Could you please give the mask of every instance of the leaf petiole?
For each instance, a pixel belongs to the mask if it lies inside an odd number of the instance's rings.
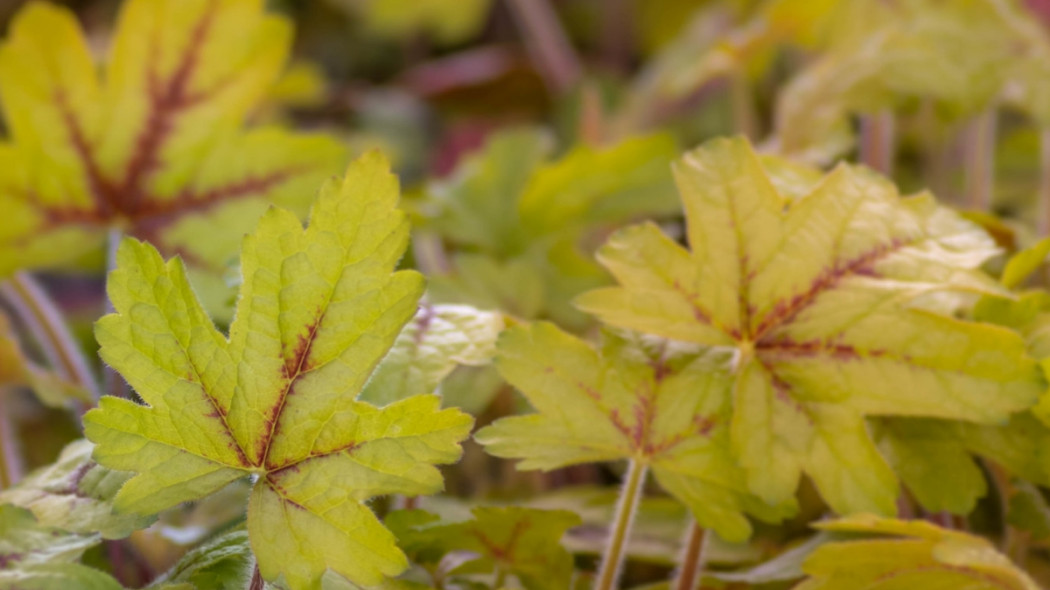
[[[641,496],[641,492],[646,478],[648,466],[636,460],[630,460],[629,466],[623,486],[621,490],[612,531],[609,542],[604,553],[599,575],[594,590],[611,590],[615,587],[623,566],[624,552]]]

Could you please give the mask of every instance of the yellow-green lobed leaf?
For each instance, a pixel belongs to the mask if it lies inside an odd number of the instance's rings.
[[[582,295],[577,304],[611,325],[734,351],[734,377],[719,394],[731,407],[730,433],[735,457],[747,471],[750,490],[772,504],[790,499],[803,472],[810,476],[833,509],[844,514],[856,512],[896,513],[897,478],[872,441],[865,416],[929,417],[1001,425],[1014,413],[1031,407],[1046,385],[1038,367],[1026,354],[1023,339],[1008,329],[956,319],[945,314],[968,304],[967,293],[998,293],[1003,290],[977,268],[996,251],[992,240],[977,227],[936,204],[928,194],[902,198],[888,181],[865,169],[840,164],[805,196],[789,200],[779,193],[745,139],[715,139],[683,157],[675,168],[687,219],[690,250],[684,249],[651,225],[633,226],[614,235],[598,256],[621,284]]]
[[[96,443],[95,460],[111,468],[136,472],[116,497],[117,509],[148,514],[206,495],[250,473],[255,479],[247,516],[249,537],[262,574],[267,580],[282,579],[293,590],[317,588],[326,568],[367,586],[399,572],[407,565],[392,536],[362,502],[380,494],[428,494],[442,489],[442,477],[434,465],[457,461],[473,420],[458,410],[440,410],[436,395],[413,396],[381,409],[355,399],[414,312],[423,289],[422,277],[414,271],[392,272],[407,245],[408,223],[397,208],[398,186],[381,154],[369,153],[352,164],[343,179],[324,186],[305,230],[294,213],[274,208],[265,214],[255,232],[244,238],[241,267],[244,279],[229,339],[217,331],[192,292],[180,259],[165,262],[152,247],[130,239],[123,242],[107,287],[116,312],[95,325],[103,359],[125,376],[146,405],[106,396],[85,418],[86,435]]]

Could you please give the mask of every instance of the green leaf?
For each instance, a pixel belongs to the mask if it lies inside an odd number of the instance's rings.
[[[879,518],[869,515],[858,516],[817,524],[818,528],[835,532],[864,534],[875,538],[829,543],[819,548],[805,561],[803,568],[811,578],[797,586],[794,590],[902,590],[920,588],[927,590],[1038,590],[1039,586],[1004,556],[997,552],[988,540],[965,533],[942,529],[924,521],[905,521]]]
[[[1029,532],[1034,540],[1044,540],[1050,538],[1050,506],[1038,487],[1027,482],[1021,481],[1012,482],[1014,489],[1009,498],[1009,508],[1006,517],[1008,524],[1020,530]]]
[[[250,473],[256,477],[247,514],[248,534],[262,574],[269,581],[280,577],[294,590],[317,587],[326,567],[362,585],[375,584],[407,566],[389,533],[362,502],[378,494],[430,494],[442,489],[442,477],[433,465],[454,462],[462,453],[458,443],[469,433],[473,419],[457,410],[439,410],[437,396],[414,396],[382,408],[354,400],[415,310],[424,283],[415,271],[392,271],[407,246],[408,226],[397,208],[398,186],[382,156],[373,152],[352,163],[343,181],[325,185],[305,230],[294,214],[273,207],[242,245],[242,284],[237,312],[228,338],[218,332],[195,297],[178,258],[165,263],[153,247],[130,239],[123,242],[107,287],[116,312],[101,319],[95,327],[103,359],[121,373],[147,405],[106,396],[84,419],[86,436],[96,443],[95,460],[111,468],[136,472],[116,497],[116,509],[147,514],[207,495]]]
[[[713,395],[731,406],[730,433],[734,455],[747,472],[750,491],[773,504],[792,498],[801,474],[808,473],[827,502],[839,513],[870,512],[893,514],[898,493],[896,477],[872,441],[865,416],[933,417],[994,425],[1031,406],[1046,386],[1036,364],[1025,353],[1023,340],[1010,330],[941,316],[965,303],[964,292],[998,292],[998,287],[977,268],[996,251],[990,238],[977,227],[936,204],[927,194],[902,199],[891,184],[866,169],[840,165],[806,196],[789,201],[777,191],[745,139],[726,139],[709,142],[676,163],[676,173],[686,213],[691,251],[682,248],[650,224],[623,229],[599,252],[600,259],[622,285],[590,292],[577,300],[580,307],[612,325],[703,345],[727,347],[735,353],[730,383]]]
[[[122,586],[108,574],[84,565],[73,563],[49,563],[29,566],[13,570],[0,570],[0,590],[53,590],[57,588],[66,588],[80,590],[122,590]]]
[[[249,230],[271,201],[305,214],[313,189],[343,161],[343,148],[332,139],[289,132],[279,128],[242,129],[244,120],[280,74],[290,46],[292,31],[288,19],[263,12],[262,3],[252,0],[157,2],[153,0],[129,0],[123,4],[101,80],[81,28],[71,10],[33,1],[17,14],[0,51],[0,100],[11,141],[0,144],[0,206],[6,220],[0,232],[0,273],[63,264],[102,242],[109,227],[152,242],[167,253],[179,253],[196,268],[220,272],[236,254],[241,235]]]
[[[39,524],[30,511],[11,505],[0,505],[0,571],[24,569],[28,566],[76,561],[84,551],[100,542],[100,537],[96,534],[78,534]]]
[[[1050,237],[1038,242],[1034,245],[1018,252],[1009,259],[1000,280],[1004,287],[1011,289],[1017,288],[1043,264],[1050,253]]]
[[[251,552],[247,531],[239,530],[216,537],[186,553],[171,569],[149,586],[149,588],[164,588],[179,584],[189,584],[191,588],[207,588],[213,590],[242,590],[246,585],[247,579],[251,574]]]
[[[495,342],[505,322],[500,314],[483,311],[464,305],[438,305],[423,303],[413,320],[407,324],[359,397],[363,401],[383,405],[421,393],[435,393],[443,379],[458,366],[482,366],[488,364],[495,353]]]
[[[435,277],[432,293],[436,301],[465,302],[484,308],[496,308],[527,319],[550,317],[568,325],[578,325],[586,319],[567,304],[577,294],[608,282],[608,277],[591,260],[592,235],[607,231],[608,227],[642,215],[667,215],[676,210],[668,164],[675,151],[674,141],[666,134],[634,138],[604,149],[578,145],[559,159],[547,162],[550,146],[546,136],[532,130],[516,130],[495,134],[480,152],[465,159],[450,180],[428,186],[426,198],[416,205],[426,225],[457,249],[449,274]]]
[[[92,461],[91,456],[94,446],[87,440],[77,440],[66,446],[55,462],[28,475],[14,487],[0,492],[0,502],[12,504],[30,510],[42,526],[59,527],[72,532],[85,534],[96,533],[107,539],[124,538],[134,531],[146,527],[153,521],[153,517],[134,514],[114,514],[113,499],[131,474],[111,470]]]
[[[74,400],[89,403],[93,402],[91,394],[83,388],[38,365],[25,355],[7,315],[0,311],[0,384],[28,386],[39,399],[48,406],[62,407]]]
[[[595,351],[585,343],[545,322],[507,330],[499,341],[497,365],[505,379],[520,390],[539,413],[505,418],[479,431],[475,437],[494,456],[524,459],[519,468],[548,470],[572,464],[629,459],[648,465],[661,485],[690,508],[699,523],[731,541],[744,540],[752,529],[743,512],[771,521],[787,515],[793,509],[790,497],[777,507],[750,496],[743,472],[730,456],[729,401],[725,393],[732,383],[725,354],[700,354],[697,349],[666,341],[625,340],[610,335],[602,352]]]
[[[451,3],[444,0],[329,0],[334,4],[360,15],[369,27],[382,34],[401,37],[410,37],[415,33],[422,31],[430,34],[443,44],[460,43],[476,35],[485,23],[492,0],[461,0]]]
[[[473,520],[455,523],[441,523],[437,516],[421,511],[397,512],[388,517],[388,523],[397,533],[399,542],[421,562],[435,564],[448,554],[456,551],[470,552],[445,575],[483,574],[500,574],[516,576],[527,590],[559,590],[569,587],[573,572],[572,556],[561,546],[561,539],[568,529],[581,523],[579,516],[571,512],[560,510],[541,510],[517,507],[477,507],[472,510]]]

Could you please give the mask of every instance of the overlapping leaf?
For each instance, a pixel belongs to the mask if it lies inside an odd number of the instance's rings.
[[[649,466],[660,484],[691,509],[698,522],[730,540],[744,540],[752,530],[744,512],[772,521],[791,512],[790,497],[783,498],[781,506],[772,506],[750,495],[743,471],[736,464],[730,452],[730,403],[726,393],[732,381],[727,355],[707,355],[664,341],[646,343],[609,336],[602,352],[544,322],[533,326],[508,329],[499,341],[497,365],[504,377],[524,394],[538,413],[501,419],[475,435],[489,453],[502,457],[524,459],[520,465],[526,469],[551,469],[573,464],[630,459]]]
[[[1039,586],[993,547],[988,540],[965,533],[942,529],[924,521],[907,521],[875,518],[869,515],[858,516],[819,524],[819,528],[835,532],[867,534],[876,538],[837,542],[821,546],[804,562],[803,569],[811,578],[796,586],[794,590],[899,590],[919,588],[930,590],[1039,590]]]
[[[867,170],[840,165],[806,196],[790,201],[778,192],[744,139],[710,141],[675,164],[688,224],[689,252],[672,241],[651,224],[629,228],[615,235],[600,252],[600,259],[622,285],[590,292],[579,299],[580,306],[609,324],[709,346],[728,347],[735,353],[733,380],[720,394],[731,401],[731,439],[735,456],[747,470],[750,490],[773,504],[792,496],[802,472],[811,476],[824,497],[836,511],[895,513],[896,477],[872,442],[864,416],[932,417],[982,423],[1000,423],[1033,404],[1045,386],[1037,366],[1025,353],[1023,341],[1013,332],[993,326],[958,320],[932,311],[954,309],[959,297],[940,297],[942,290],[995,290],[977,267],[996,251],[990,239],[976,227],[935,204],[927,194],[902,199],[891,184]]]
[[[472,419],[456,410],[439,411],[437,396],[414,396],[380,409],[354,399],[416,309],[423,279],[413,271],[391,272],[407,245],[408,224],[396,207],[399,189],[382,156],[372,152],[351,165],[344,181],[327,184],[312,211],[310,225],[305,230],[292,212],[272,208],[243,243],[241,265],[244,281],[229,339],[216,330],[192,292],[180,260],[165,262],[151,246],[129,239],[122,245],[107,287],[116,312],[99,321],[95,329],[103,359],[121,372],[147,405],[106,396],[85,418],[86,435],[96,443],[95,460],[111,468],[136,472],[115,498],[118,510],[151,513],[208,494],[245,475],[256,475],[248,511],[248,531],[261,573],[268,581],[282,577],[291,589],[316,588],[326,568],[366,586],[401,571],[407,563],[388,532],[362,502],[380,493],[426,494],[440,490],[443,480],[433,464],[456,461],[461,451],[458,442],[468,434]]]
[[[100,242],[110,226],[155,243],[167,253],[179,253],[198,267],[223,268],[236,254],[239,237],[249,230],[270,201],[304,213],[319,179],[337,170],[343,149],[329,138],[292,133],[278,128],[240,129],[247,115],[281,72],[292,36],[287,20],[264,12],[261,0],[130,0],[123,6],[103,78],[98,78],[88,45],[71,11],[36,0],[17,14],[0,52],[0,100],[11,141],[0,144],[0,208],[6,215],[0,234],[0,275],[25,267],[51,266],[64,263]]]
[[[452,523],[441,522],[439,517],[422,511],[404,511],[392,513],[386,521],[398,536],[399,542],[420,563],[442,569],[439,574],[447,579],[454,576],[483,575],[490,579],[500,579],[514,575],[527,590],[558,590],[569,587],[573,571],[572,557],[561,545],[561,539],[568,529],[581,523],[575,513],[561,510],[541,510],[517,507],[478,507],[473,509],[473,520]]]
[[[464,302],[488,309],[494,308],[526,318],[551,317],[565,324],[578,325],[583,317],[567,303],[576,295],[608,281],[605,274],[591,261],[585,241],[592,232],[643,214],[657,215],[670,213],[675,207],[667,165],[674,152],[674,141],[661,135],[632,139],[604,149],[578,146],[556,161],[546,162],[551,148],[545,136],[533,130],[518,130],[496,134],[479,154],[466,159],[449,181],[430,186],[427,199],[418,205],[425,224],[457,249],[450,275],[435,277],[431,289],[437,301]]]
[[[114,514],[112,502],[121,487],[129,477],[128,473],[112,471],[90,460],[93,445],[85,440],[78,440],[66,446],[55,462],[28,475],[14,487],[0,493],[0,503],[9,503],[30,510],[41,525],[59,527],[72,532],[84,534],[99,533],[102,537],[110,539],[125,537],[135,530],[147,527],[154,518],[135,514]]]
[[[483,311],[465,305],[437,305],[424,302],[413,320],[407,324],[361,394],[359,399],[380,405],[422,393],[435,393],[442,380],[457,366],[482,366],[487,364],[495,354],[495,343],[504,323],[501,314]]]

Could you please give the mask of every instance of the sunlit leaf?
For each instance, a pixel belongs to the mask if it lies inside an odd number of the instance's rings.
[[[727,355],[708,355],[665,341],[624,340],[610,335],[601,353],[546,322],[529,327],[510,328],[499,340],[497,365],[504,377],[524,394],[538,413],[504,418],[478,432],[476,438],[495,456],[524,459],[519,466],[524,469],[551,469],[573,464],[630,459],[648,465],[662,486],[688,506],[702,526],[716,530],[725,539],[739,541],[750,535],[751,527],[743,512],[772,521],[791,512],[790,497],[784,499],[784,506],[774,507],[749,495],[743,471],[735,463],[730,451],[730,403],[725,393],[731,384]]]
[[[977,267],[996,251],[991,240],[975,226],[934,203],[928,195],[904,198],[885,180],[864,169],[840,165],[806,196],[790,202],[778,193],[745,140],[735,139],[710,141],[678,162],[676,172],[687,216],[690,251],[676,244],[649,223],[616,233],[598,255],[622,286],[589,292],[578,303],[609,324],[708,346],[728,347],[734,351],[733,376],[718,396],[731,406],[731,438],[735,457],[747,471],[750,490],[772,504],[792,497],[802,472],[811,476],[825,500],[839,513],[870,512],[893,514],[898,493],[896,477],[872,441],[865,416],[929,417],[995,424],[1032,405],[1045,386],[1037,365],[1026,356],[1020,336],[1004,328],[959,320],[933,311],[954,311],[961,298],[946,296],[953,291],[997,292],[994,284]]]
[[[844,541],[823,545],[808,558],[802,567],[811,578],[797,586],[794,590],[902,590],[920,588],[928,590],[1038,590],[1039,586],[995,549],[988,540],[966,533],[942,529],[928,522],[881,519],[868,515],[859,516],[818,524],[819,528],[835,532],[864,534],[874,538]]]
[[[42,526],[58,527],[72,532],[86,534],[97,533],[109,539],[127,537],[132,531],[147,527],[153,520],[152,516],[113,513],[113,499],[131,474],[109,470],[91,460],[93,445],[87,440],[78,440],[66,446],[55,462],[28,475],[14,487],[0,492],[0,502],[16,505],[31,511]]]
[[[109,227],[152,242],[168,254],[179,253],[196,268],[220,270],[235,256],[242,234],[248,232],[271,201],[304,213],[319,181],[338,169],[344,150],[331,139],[272,128],[242,129],[243,121],[281,72],[293,33],[286,18],[266,13],[258,0],[128,0],[123,6],[101,79],[73,12],[39,1],[30,2],[16,17],[0,50],[0,100],[11,141],[0,144],[0,208],[6,215],[0,234],[0,275],[24,267],[46,267],[65,263],[102,242]]]
[[[433,464],[454,462],[473,421],[459,410],[439,410],[437,396],[414,396],[380,409],[354,400],[415,310],[424,285],[418,272],[392,271],[407,245],[408,225],[397,208],[398,186],[383,157],[373,152],[352,163],[343,181],[326,184],[305,231],[295,214],[273,207],[244,242],[240,267],[244,276],[237,313],[228,338],[216,330],[192,292],[181,260],[164,261],[152,246],[128,239],[122,245],[107,287],[116,312],[95,325],[103,359],[121,373],[147,405],[108,396],[84,418],[87,437],[96,443],[95,460],[111,468],[136,472],[116,496],[117,509],[148,514],[207,495],[248,474],[256,477],[246,518],[252,549],[267,581],[282,577],[291,589],[317,588],[326,567],[365,586],[398,573],[407,565],[392,536],[362,502],[379,494],[427,494],[442,489],[442,477]]]
[[[407,324],[359,397],[360,400],[382,405],[422,393],[435,393],[442,380],[457,366],[481,366],[487,364],[495,354],[495,341],[503,327],[503,319],[500,314],[462,305],[437,305],[424,302],[414,318]]]

